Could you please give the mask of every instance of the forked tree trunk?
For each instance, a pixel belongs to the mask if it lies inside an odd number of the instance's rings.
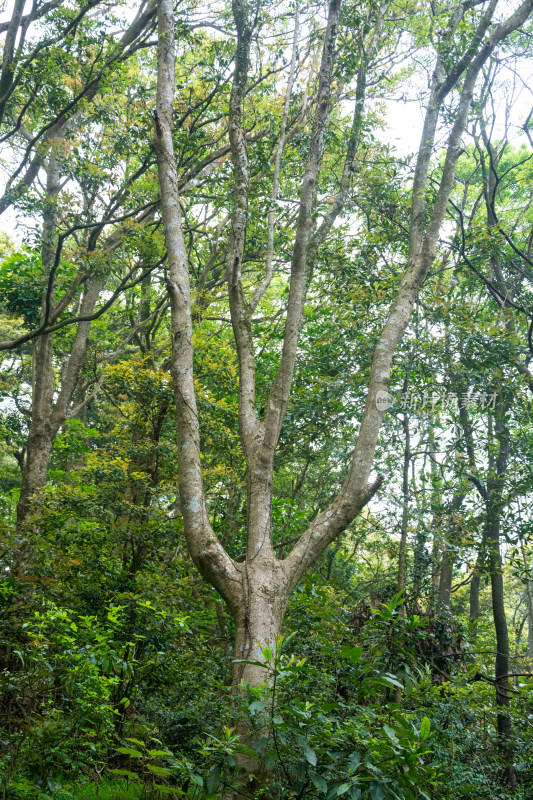
[[[175,76],[173,0],[158,0],[158,70],[154,144],[157,155],[162,214],[169,271],[167,286],[171,305],[172,369],[178,433],[178,477],[185,536],[191,557],[206,580],[223,596],[234,618],[237,631],[237,659],[262,661],[261,644],[274,651],[290,592],[316,560],[360,512],[381,485],[381,479],[371,482],[374,455],[385,409],[381,401],[388,391],[393,356],[408,324],[419,291],[432,264],[452,187],[477,76],[498,43],[525,21],[533,6],[533,0],[527,0],[507,20],[491,28],[496,2],[491,3],[482,16],[472,41],[447,73],[448,61],[439,52],[413,181],[408,265],[376,346],[372,362],[367,396],[357,440],[342,488],[325,509],[311,522],[285,559],[278,560],[273,551],[271,513],[275,453],[288,404],[297,355],[299,333],[315,256],[343,207],[350,187],[360,135],[368,59],[379,39],[386,4],[379,8],[369,42],[361,42],[362,65],[358,75],[358,96],[339,191],[317,228],[317,193],[330,115],[340,0],[330,0],[308,154],[301,185],[283,341],[278,370],[265,403],[263,418],[257,412],[255,385],[255,352],[248,301],[242,275],[245,250],[250,182],[246,139],[242,122],[247,83],[250,46],[258,16],[254,3],[232,0],[237,37],[234,74],[228,113],[228,127],[234,176],[233,213],[226,271],[230,312],[239,366],[239,430],[247,467],[247,549],[245,563],[234,562],[217,537],[208,515],[203,484],[198,415],[194,382],[191,299],[188,254],[182,226],[178,174],[172,137]],[[439,186],[432,207],[427,208],[429,172],[440,108],[460,79],[462,83]],[[234,686],[268,684],[268,673],[262,665],[240,664],[234,671]],[[466,8],[459,5],[451,16],[447,36],[452,37]]]
[[[84,363],[91,326],[91,321],[82,321],[77,324],[74,340],[59,390],[54,400],[54,390],[53,334],[46,334],[40,338],[34,348],[34,376],[32,398],[32,416],[28,437],[21,489],[17,509],[17,527],[19,536],[24,537],[24,524],[35,496],[46,484],[47,472],[54,444],[62,426],[69,416],[69,410],[78,385],[79,379]],[[90,316],[93,312],[105,282],[104,278],[96,277],[87,284],[80,306],[80,316]]]
[[[31,508],[33,498],[45,484],[49,461],[56,438],[67,417],[84,362],[91,325],[85,318],[91,317],[106,280],[101,264],[95,274],[86,279],[78,314],[85,320],[77,324],[73,343],[56,398],[54,382],[54,333],[38,336],[33,351],[32,412],[21,489],[17,510],[17,535],[21,544],[17,558],[27,550],[28,543],[24,541],[24,522]],[[81,119],[85,111],[79,108],[72,115],[62,112],[46,133],[35,146],[39,149],[18,189],[29,188],[40,173],[41,160],[47,156],[41,255],[44,279],[46,283],[56,260],[58,212],[57,201],[60,190],[60,161],[56,146]],[[6,91],[0,99],[0,119],[7,99],[17,55],[14,45],[21,23],[21,15],[24,3],[16,0],[4,47],[0,85],[5,85]],[[156,0],[142,3],[131,23],[119,39],[118,43],[125,53],[152,23]],[[56,305],[55,278],[48,292],[44,291],[40,323],[55,324],[65,307],[61,308],[61,299]],[[84,97],[84,103],[91,103],[96,99],[102,86],[103,71],[100,78],[91,81],[80,95]],[[8,207],[20,191],[12,187],[0,201],[0,215]],[[89,252],[94,250],[104,226],[94,227],[88,243]],[[109,252],[120,245],[121,239],[115,232],[106,241],[103,250]]]
[[[54,389],[53,358],[53,334],[47,334],[40,337],[33,345],[32,386],[32,401],[31,418],[22,483],[17,508],[17,528],[20,536],[24,521],[29,511],[34,493],[45,485],[47,469],[56,432],[52,430],[50,418]],[[60,169],[57,157],[53,152],[49,158],[46,171],[47,180],[43,221],[41,256],[45,281],[47,281],[54,262],[56,242],[57,222],[57,200],[60,189]],[[48,291],[43,291],[41,315],[41,324],[46,321],[55,301],[55,280]],[[15,568],[17,572],[25,558],[26,548],[23,544],[17,552]]]

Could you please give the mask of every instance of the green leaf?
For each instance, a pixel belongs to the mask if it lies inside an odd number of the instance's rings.
[[[350,800],[361,800],[361,788],[358,786],[351,786],[350,789],[349,794]]]
[[[306,759],[311,766],[316,766],[317,762],[317,758],[316,753],[313,748],[306,744],[303,749]]]
[[[363,648],[358,646],[352,647],[346,646],[342,646],[341,651],[342,657],[356,664],[361,658],[363,654]]]
[[[251,716],[255,716],[256,712],[264,711],[266,707],[265,703],[259,700],[257,700],[252,702],[249,706],[249,711]]]
[[[160,784],[154,784],[154,788],[160,792],[164,794],[169,794],[167,795],[173,794],[183,796],[185,796],[185,792],[177,787],[172,787]]]
[[[128,770],[122,769],[111,769],[109,773],[120,776],[125,777],[132,780],[140,780],[138,775]]]
[[[170,770],[166,768],[151,764],[147,764],[147,769],[154,774],[162,777],[166,777],[172,774]]]
[[[193,782],[201,788],[203,787],[203,779],[201,775],[195,774],[191,774],[190,777]]]
[[[422,720],[421,724],[420,733],[422,740],[428,737],[430,733],[431,725],[430,720],[426,715]]]
[[[397,736],[395,732],[389,725],[385,724],[384,723],[383,728],[383,729],[386,734],[391,740],[396,741],[397,741]]]
[[[328,788],[326,780],[320,775],[313,770],[309,770],[308,774],[311,781],[316,788],[321,791],[325,794]]]
[[[383,685],[389,688],[397,687],[403,689],[403,684],[399,682],[396,678],[389,676],[382,676],[376,679],[376,683]]]
[[[133,758],[142,758],[143,754],[139,751],[131,748],[119,747],[115,749],[120,753],[129,756]]]
[[[172,754],[167,751],[159,750],[148,750],[148,754],[153,757],[162,756],[171,756]]]
[[[344,794],[349,791],[351,785],[347,783],[343,783],[338,787],[337,792],[337,796],[340,796]]]
[[[361,757],[360,753],[356,752],[349,757],[347,764],[349,772],[355,772],[359,765],[361,761]]]
[[[382,782],[373,780],[370,784],[369,788],[369,792],[371,800],[383,800],[385,793],[385,788]]]
[[[206,784],[207,792],[210,794],[214,794],[219,784],[220,780],[221,768],[218,766],[211,770],[207,778]]]
[[[258,757],[258,751],[244,745],[236,744],[234,747],[234,751],[237,752],[254,757]]]

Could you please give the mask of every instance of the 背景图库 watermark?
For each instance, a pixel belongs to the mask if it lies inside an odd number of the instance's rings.
[[[472,391],[458,395],[441,391],[424,391],[412,390],[404,392],[396,396],[384,390],[379,390],[376,394],[376,408],[382,412],[393,408],[397,410],[419,412],[432,410],[457,410],[457,408],[476,408],[480,410],[495,410],[498,392]]]

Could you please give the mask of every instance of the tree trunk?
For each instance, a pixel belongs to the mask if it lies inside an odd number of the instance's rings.
[[[245,565],[242,576],[244,601],[233,612],[235,624],[235,648],[232,681],[232,689],[235,699],[237,715],[236,730],[242,743],[255,750],[258,742],[271,737],[269,705],[272,701],[273,670],[279,647],[279,638],[289,595],[289,591],[282,563],[275,559],[256,564]],[[245,795],[252,797],[263,782],[267,772],[264,759],[260,754],[256,757],[240,753],[236,755],[236,761],[245,779]],[[260,699],[268,705],[266,711],[255,714],[253,728],[250,724],[248,705],[251,699]]]
[[[26,458],[19,499],[17,506],[17,524],[20,530],[31,508],[33,498],[37,491],[45,485],[48,467],[55,437],[50,425],[46,420],[38,419],[31,423],[26,449]]]
[[[525,593],[526,597],[528,629],[527,646],[526,653],[528,661],[527,667],[530,672],[533,668],[533,583],[527,580]],[[523,564],[526,576],[528,573],[528,563],[523,541],[521,541],[520,546]]]
[[[450,611],[451,601],[451,593],[453,569],[453,564],[449,548],[446,542],[443,540],[438,593],[438,605],[440,610],[445,610]]]
[[[533,615],[528,612],[528,630],[527,647],[528,669],[529,671],[533,671]]]
[[[471,624],[475,626],[480,616],[480,600],[479,602],[481,575],[476,565],[470,582],[469,597],[469,619]],[[474,627],[473,634],[476,634],[476,627]]]
[[[496,512],[491,520],[488,541],[490,549],[490,564],[492,599],[493,618],[495,627],[497,652],[495,662],[495,679],[497,714],[497,729],[502,766],[502,779],[504,783],[514,787],[516,781],[513,766],[512,728],[509,713],[510,702],[509,687],[509,641],[507,621],[504,602],[504,589],[499,538],[500,523],[499,514]]]
[[[266,661],[261,648],[268,648],[274,655],[288,599],[288,593],[282,565],[276,558],[275,563],[269,562],[245,566],[243,574],[244,603],[233,613],[235,624],[235,658],[257,661]],[[235,692],[240,684],[245,683],[254,688],[270,682],[268,671],[260,666],[240,663],[234,664],[232,684]]]
[[[91,326],[91,321],[84,321],[77,324],[74,340],[57,397],[54,403],[53,333],[41,336],[34,348],[34,375],[32,397],[32,416],[28,438],[21,490],[17,507],[17,528],[19,536],[23,536],[24,521],[31,507],[33,497],[46,483],[46,475],[51,454],[56,438],[63,424],[68,417],[71,404],[84,363]],[[106,279],[97,277],[89,283],[84,293],[80,308],[80,316],[90,316],[93,312]]]
[[[30,510],[33,494],[46,483],[46,474],[55,435],[50,424],[50,413],[53,401],[54,386],[53,363],[53,333],[42,335],[33,346],[32,415],[26,450],[26,457],[20,494],[17,509],[17,533],[21,534],[24,520]],[[57,223],[57,199],[60,189],[60,172],[58,158],[52,153],[49,158],[46,171],[47,179],[43,224],[41,254],[44,277],[46,281],[52,269],[55,256]],[[41,325],[47,320],[55,299],[55,280],[51,286],[43,292],[41,314]],[[19,560],[25,549],[24,545],[15,560]]]
[[[450,523],[446,536],[442,541],[442,554],[438,592],[438,604],[441,610],[445,610],[451,613],[451,598],[453,574],[455,545],[460,534],[460,530],[455,516],[461,507],[465,497],[464,493],[455,490],[447,516]]]
[[[407,415],[404,415],[403,424],[405,439],[402,482],[402,511],[401,534],[398,561],[398,566],[397,589],[398,593],[405,594],[406,580],[406,565],[407,543],[409,515],[409,470],[411,458],[409,419]]]
[[[500,547],[500,533],[503,505],[502,498],[509,452],[509,432],[506,425],[505,416],[508,410],[503,401],[499,401],[496,409],[494,423],[494,432],[498,450],[495,460],[489,455],[489,468],[494,476],[487,484],[486,499],[487,516],[486,529],[486,540],[488,549],[492,599],[492,607],[496,638],[495,681],[497,713],[497,727],[498,741],[501,759],[501,776],[503,783],[514,787],[516,780],[513,765],[512,729],[510,715],[509,674],[510,652],[507,620],[505,610],[502,562]]]

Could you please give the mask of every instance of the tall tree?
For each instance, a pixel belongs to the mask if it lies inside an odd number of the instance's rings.
[[[172,317],[172,369],[178,421],[179,453],[179,486],[186,541],[193,560],[207,580],[222,594],[234,618],[236,633],[234,684],[259,685],[267,680],[267,671],[260,665],[262,645],[275,649],[289,595],[305,572],[366,505],[382,483],[380,478],[371,480],[373,460],[385,408],[394,354],[408,323],[414,303],[434,258],[440,229],[444,219],[474,91],[482,67],[502,42],[526,21],[533,8],[533,2],[526,0],[507,19],[495,24],[496,0],[479,7],[460,5],[442,16],[443,32],[435,52],[431,87],[412,187],[408,263],[373,354],[366,400],[356,444],[341,490],[313,520],[284,559],[277,558],[272,545],[272,504],[274,457],[289,400],[307,291],[317,253],[342,209],[351,181],[360,135],[367,70],[371,69],[375,52],[383,45],[382,32],[388,6],[364,11],[374,33],[360,38],[361,65],[357,80],[361,94],[356,104],[339,189],[318,225],[317,199],[334,94],[335,63],[341,18],[340,0],[330,1],[317,82],[316,102],[300,189],[284,331],[278,367],[260,415],[256,405],[256,362],[244,274],[250,181],[247,145],[243,130],[244,104],[247,90],[251,47],[261,8],[251,3],[233,0],[233,17],[238,40],[228,116],[234,183],[232,222],[226,274],[232,325],[239,362],[239,429],[247,465],[247,543],[244,563],[231,558],[213,531],[204,496],[198,419],[193,370],[194,342],[189,269],[180,209],[178,169],[174,155],[173,124],[175,69],[174,21],[171,1],[158,1],[158,85],[155,124],[155,140],[169,273],[168,286]],[[429,192],[429,170],[441,108],[449,101],[452,124],[447,138],[445,159],[437,190]],[[470,32],[467,40],[457,32],[466,28]]]

